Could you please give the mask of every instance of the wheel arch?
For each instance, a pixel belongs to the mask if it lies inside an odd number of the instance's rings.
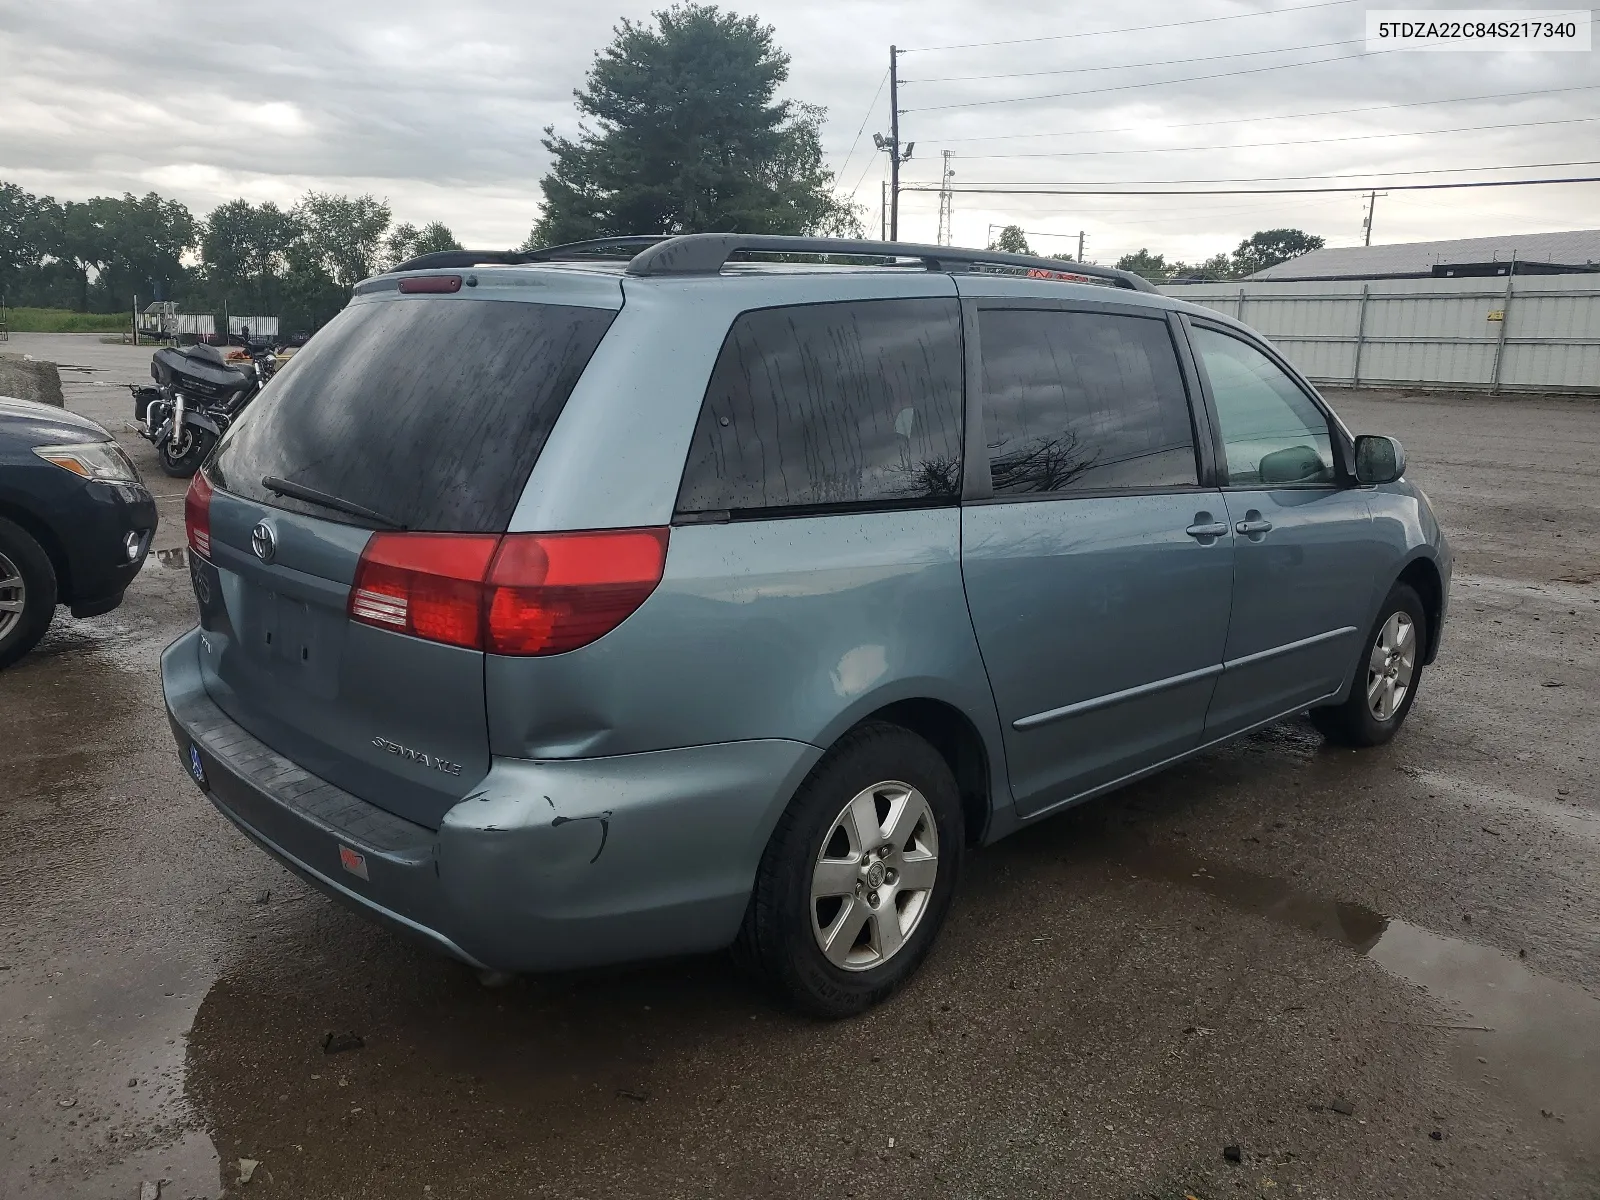
[[[862,725],[879,722],[895,724],[921,737],[941,754],[955,777],[962,806],[967,844],[972,847],[981,844],[987,835],[994,811],[993,763],[988,746],[976,722],[958,706],[948,701],[925,696],[916,696],[888,702],[860,716],[834,739],[834,743]]]
[[[1442,576],[1438,566],[1431,557],[1423,554],[1412,558],[1400,571],[1395,582],[1413,587],[1422,601],[1427,622],[1426,639],[1422,661],[1423,665],[1431,664],[1437,656],[1441,638],[1444,607],[1444,588]]]
[[[44,551],[51,564],[56,577],[57,603],[71,603],[73,599],[69,561],[64,546],[51,526],[26,508],[0,497],[0,517],[8,520],[19,526],[33,538]]]

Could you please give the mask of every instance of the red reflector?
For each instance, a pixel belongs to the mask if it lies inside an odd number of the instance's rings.
[[[668,528],[573,533],[505,535],[489,574],[486,650],[505,655],[544,655],[569,651],[591,643],[617,627],[647,599],[662,579],[668,542]]]
[[[496,535],[379,533],[372,535],[358,565],[348,604],[348,614],[356,621],[434,641],[475,649],[482,649],[481,619],[483,580],[499,540]]]
[[[202,471],[195,471],[185,497],[185,519],[187,538],[190,549],[201,557],[209,559],[211,550],[209,511],[214,489]]]
[[[403,278],[398,285],[398,290],[402,293],[454,293],[460,290],[463,279],[458,275],[447,276],[428,276]]]

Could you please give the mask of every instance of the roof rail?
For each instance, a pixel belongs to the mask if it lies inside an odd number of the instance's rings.
[[[517,265],[535,262],[578,261],[601,257],[629,261],[625,272],[633,276],[717,275],[733,255],[747,252],[818,255],[919,260],[928,271],[956,271],[976,266],[999,266],[1042,272],[1046,278],[1087,277],[1132,290],[1154,292],[1158,289],[1140,275],[1112,268],[999,251],[869,240],[754,234],[706,233],[682,235],[634,235],[597,238],[528,251],[442,251],[421,255],[390,268],[392,272],[463,269],[482,264]]]
[[[1153,292],[1157,290],[1149,281],[1133,273],[1117,269],[997,251],[907,243],[812,237],[705,233],[658,239],[631,259],[625,273],[634,276],[652,276],[718,274],[732,255],[747,252],[901,258],[919,259],[929,271],[952,271],[974,266],[1003,266],[1050,273],[1047,277],[1076,275],[1105,281],[1126,289]]]

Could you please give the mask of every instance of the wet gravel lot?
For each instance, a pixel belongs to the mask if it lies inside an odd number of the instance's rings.
[[[974,857],[940,947],[912,985],[884,1008],[849,1023],[819,1024],[777,1012],[719,957],[484,988],[471,973],[373,928],[295,880],[214,813],[180,765],[159,703],[158,652],[192,622],[179,483],[161,476],[120,384],[146,375],[149,353],[70,335],[15,335],[8,349],[91,369],[62,371],[69,405],[115,429],[162,500],[158,550],[118,611],[83,623],[61,618],[39,650],[0,678],[0,1197],[72,1197],[161,1197],[840,1196],[844,1197],[1600,1196],[1600,403],[1331,392],[1352,428],[1399,435],[1457,550],[1457,570],[1444,649],[1401,736],[1376,752],[1333,750],[1297,720],[1044,823]],[[360,1047],[326,1054],[327,1033],[359,1035]]]

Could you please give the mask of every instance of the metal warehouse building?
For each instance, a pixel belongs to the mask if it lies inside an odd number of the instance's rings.
[[[1553,274],[1600,270],[1600,230],[1575,231],[1367,246],[1328,248],[1308,253],[1249,276],[1248,281],[1321,280],[1363,280],[1440,277],[1504,276],[1514,268],[1517,274]]]

